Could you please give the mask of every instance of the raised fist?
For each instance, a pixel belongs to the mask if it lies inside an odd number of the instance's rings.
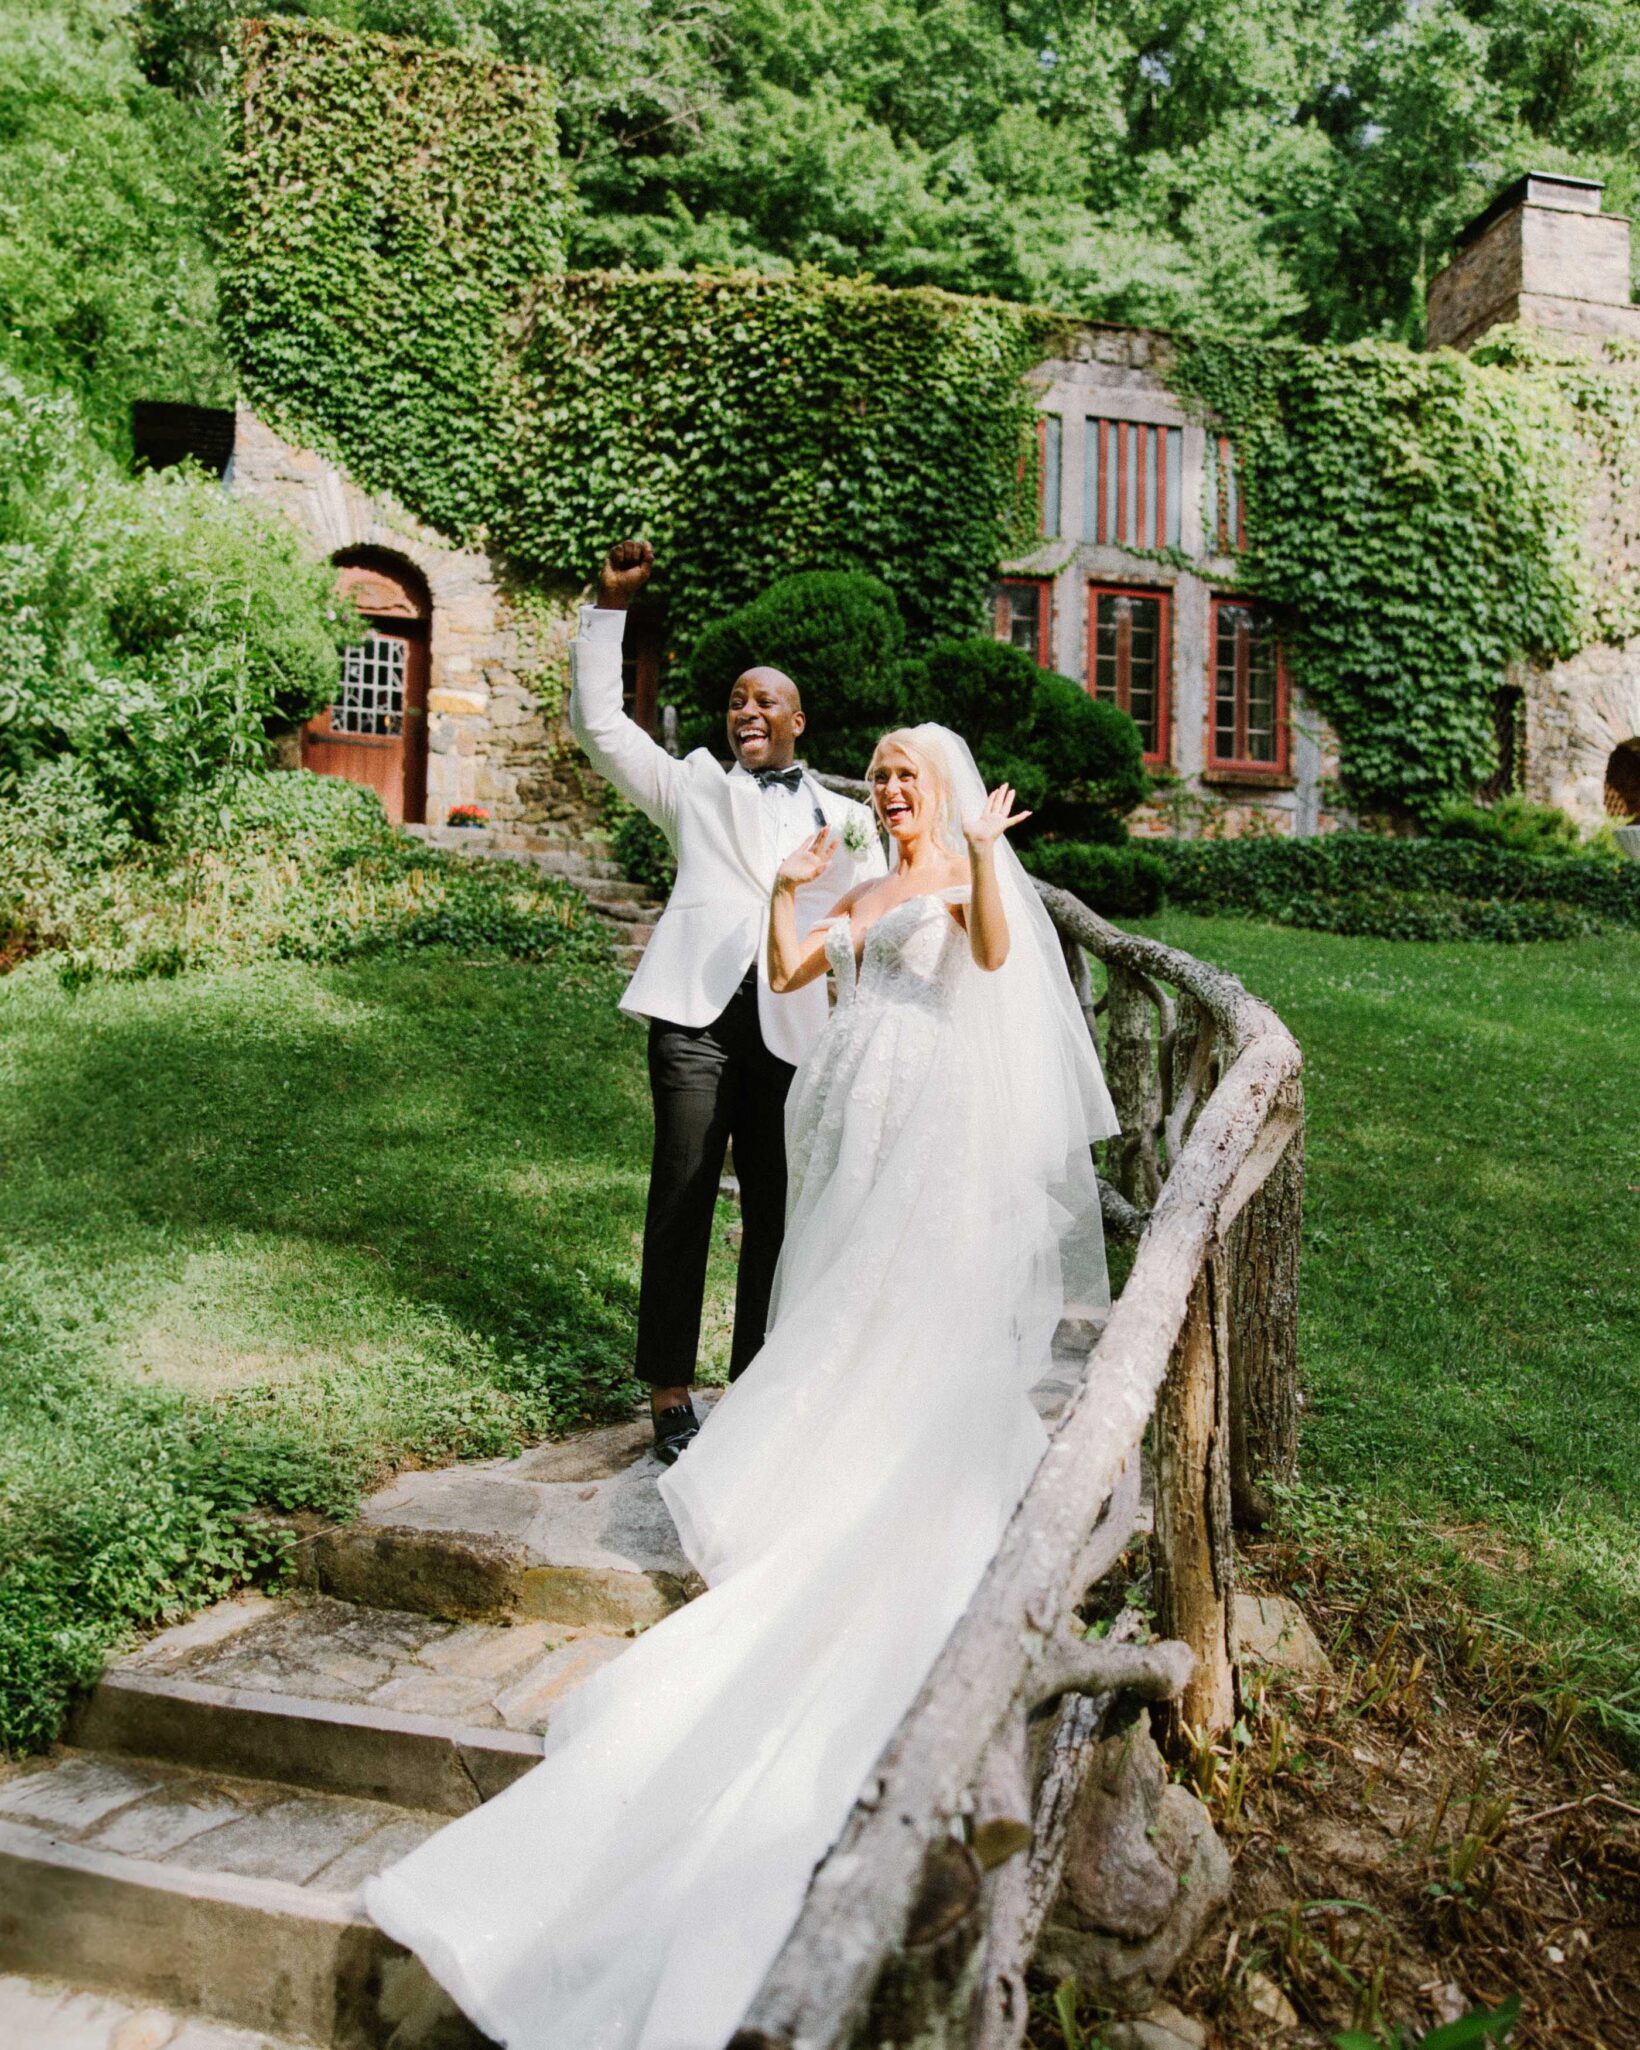
[[[629,539],[615,544],[608,552],[600,569],[598,583],[598,605],[600,609],[624,609],[642,591],[652,572],[654,561],[653,547],[647,540]]]

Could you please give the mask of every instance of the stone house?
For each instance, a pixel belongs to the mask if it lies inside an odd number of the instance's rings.
[[[1040,416],[1040,539],[998,569],[994,633],[1126,708],[1139,724],[1160,791],[1132,822],[1146,834],[1315,834],[1352,822],[1339,800],[1334,736],[1291,681],[1275,621],[1237,585],[1243,529],[1231,446],[1182,410],[1164,382],[1165,339],[1142,329],[1085,325],[1070,356],[1041,362],[1031,374]],[[227,488],[278,506],[343,573],[372,630],[345,658],[336,702],[291,743],[289,758],[378,787],[392,816],[438,830],[460,806],[481,806],[496,841],[528,845],[581,831],[590,793],[562,713],[575,593],[520,602],[481,552],[453,545],[386,499],[363,491],[323,455],[288,445],[243,406],[232,418]],[[1598,184],[1537,174],[1518,181],[1476,220],[1428,291],[1430,345],[1468,348],[1500,323],[1522,322],[1593,342],[1640,340],[1640,308],[1629,302],[1629,222],[1600,212]],[[1568,661],[1500,680],[1499,715],[1506,762],[1495,791],[1517,787],[1592,826],[1608,815],[1640,815],[1640,644],[1590,647]],[[627,689],[635,715],[653,727],[662,718],[659,640],[635,616]],[[1594,547],[1607,558],[1624,548],[1633,509],[1613,503],[1600,514]],[[163,461],[177,408],[148,408],[148,456]],[[227,444],[227,416],[213,416],[216,444]]]

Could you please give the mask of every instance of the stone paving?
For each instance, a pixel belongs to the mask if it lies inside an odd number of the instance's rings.
[[[163,1634],[113,1666],[113,1674],[134,1673],[228,1688],[394,1710],[406,1714],[457,1720],[470,1727],[543,1732],[555,1703],[631,1641],[624,1633],[527,1621],[515,1624],[453,1623],[422,1614],[364,1608],[315,1595],[281,1599],[248,1594],[221,1603],[191,1622]]]
[[[276,1880],[329,1893],[350,1895],[370,1876],[402,1857],[449,1819],[443,1815],[413,1814],[384,1804],[298,1790],[267,1781],[239,1780],[175,1766],[66,1752],[43,1767],[14,1769],[0,1783],[0,1820],[27,1825],[54,1841],[139,1859],[176,1869]]]
[[[295,2050],[288,2042],[195,2017],[184,2017],[159,2008],[137,2006],[105,1994],[80,1991],[18,1977],[0,1975],[0,2043],[7,2050]]]

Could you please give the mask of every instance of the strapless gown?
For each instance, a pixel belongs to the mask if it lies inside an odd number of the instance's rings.
[[[1027,1389],[1048,1361],[1058,1301],[1026,1272],[1054,1221],[1022,1214],[1046,1198],[1010,1180],[1006,1142],[960,999],[977,971],[949,904],[961,892],[902,901],[869,930],[858,972],[846,920],[827,934],[838,1002],[814,1051],[797,1073],[786,1109],[792,1195],[768,1342],[659,1486],[707,1590],[581,1686],[553,1719],[542,1762],[500,1796],[448,1826],[369,1885],[365,1901],[377,1923],[416,1952],[469,2016],[508,2050],[723,2050],[797,1919],[810,1878],[977,1586],[1046,1443]]]

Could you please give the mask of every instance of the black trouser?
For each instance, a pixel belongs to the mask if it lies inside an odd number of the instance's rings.
[[[786,1195],[784,1107],[794,1068],[768,1051],[758,1021],[758,984],[754,967],[716,1021],[696,1029],[652,1019],[649,1042],[649,1068],[655,1116],[655,1139],[646,1218],[639,1310],[636,1373],[650,1385],[683,1386],[694,1379],[715,1202],[730,1140],[741,1193],[742,1231],[730,1367],[731,1380],[741,1373],[763,1344],[774,1273],[783,1238]]]

